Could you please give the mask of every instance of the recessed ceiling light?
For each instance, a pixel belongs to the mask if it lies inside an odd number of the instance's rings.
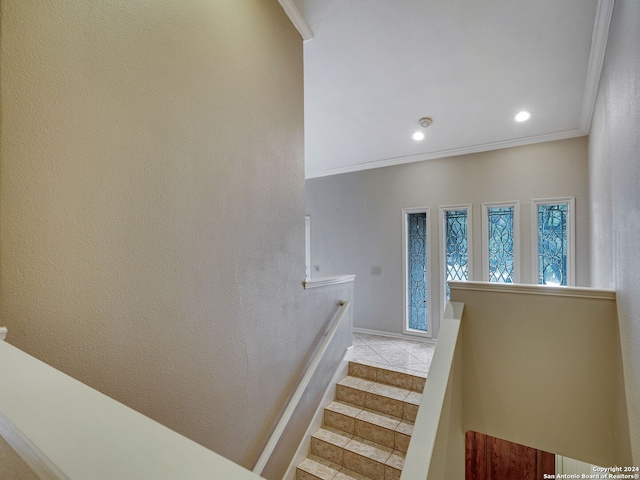
[[[425,134],[424,133],[420,131],[416,131],[412,136],[414,140],[419,141],[423,140],[425,138]]]
[[[418,122],[419,126],[422,128],[428,128],[433,122],[432,118],[428,117],[422,117]],[[425,135],[422,131],[418,130],[412,135],[412,138],[416,141],[420,141],[424,139]]]
[[[520,111],[514,116],[514,120],[518,122],[522,122],[526,121],[530,119],[532,115],[531,112],[527,111]]]

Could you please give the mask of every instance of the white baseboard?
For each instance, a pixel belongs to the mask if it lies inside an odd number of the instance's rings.
[[[335,397],[336,383],[349,374],[348,373],[349,362],[354,355],[353,346],[348,347],[335,372],[321,400],[309,426],[304,435],[303,439],[296,452],[282,480],[295,480],[297,466],[309,455],[311,435],[317,431],[322,426],[324,407],[333,401]]]
[[[422,337],[424,336],[416,336],[400,334],[380,331],[368,329],[353,327],[353,333],[360,333],[364,334],[382,336],[407,340],[422,342],[427,344],[434,345],[437,343],[437,339]]]
[[[6,335],[8,331],[6,327],[0,327],[0,341],[4,341],[6,337]]]

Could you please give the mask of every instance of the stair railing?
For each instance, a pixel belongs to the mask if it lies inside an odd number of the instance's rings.
[[[254,474],[261,474],[279,441],[281,436],[284,431],[301,399],[304,394],[322,359],[333,339],[338,328],[342,322],[344,316],[350,305],[350,301],[341,301],[339,310],[336,317],[318,348],[302,378],[283,413],[253,469]]]

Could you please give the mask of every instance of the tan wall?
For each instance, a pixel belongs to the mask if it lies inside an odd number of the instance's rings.
[[[251,467],[301,373],[311,349],[334,314],[336,301],[350,294],[352,286],[316,292],[304,292],[304,202],[302,41],[276,0],[219,0],[39,1],[3,0],[1,52],[2,138],[0,238],[2,276],[1,323],[10,328],[7,341],[244,466]]]
[[[38,477],[4,439],[0,435],[0,480],[38,480]]]
[[[616,0],[594,114],[589,144],[590,194],[590,213],[592,218],[591,239],[592,285],[599,287],[615,288],[617,292],[621,344],[625,376],[626,402],[619,409],[620,425],[628,426],[629,432],[625,438],[630,437],[634,465],[640,465],[640,244],[640,158],[640,90],[637,85],[640,74],[640,3],[635,0]]]
[[[471,430],[535,448],[603,466],[628,465],[631,459],[617,448],[616,402],[621,391],[622,378],[619,363],[620,353],[617,337],[616,304],[614,300],[490,291],[495,285],[485,286],[486,291],[474,291],[452,287],[452,301],[465,303],[461,330],[463,350],[463,431]]]

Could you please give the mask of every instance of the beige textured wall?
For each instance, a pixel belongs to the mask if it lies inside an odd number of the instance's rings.
[[[576,285],[589,286],[589,229],[587,137],[571,139],[414,163],[307,180],[307,212],[311,217],[311,264],[320,266],[320,272],[311,274],[321,276],[355,272],[358,280],[355,296],[357,306],[353,323],[357,327],[402,334],[403,297],[402,286],[402,208],[431,207],[430,274],[433,291],[430,314],[436,336],[438,329],[441,290],[439,280],[441,270],[439,249],[439,206],[472,202],[473,208],[474,261],[474,280],[482,281],[482,202],[520,200],[521,283],[532,283],[531,236],[531,199],[570,196],[576,197]],[[372,267],[381,266],[382,275],[372,275]]]
[[[640,465],[640,244],[640,136],[640,89],[638,83],[640,76],[640,3],[635,0],[616,0],[593,120],[589,144],[589,156],[592,228],[591,237],[592,285],[615,288],[617,292],[621,343],[626,385],[626,408],[620,407],[621,421],[629,426],[634,464]]]
[[[3,0],[1,52],[2,138],[0,237],[2,278],[1,321],[10,329],[7,341],[244,466],[251,468],[308,358],[309,352],[334,314],[337,301],[350,293],[352,286],[310,293],[301,289],[304,276],[304,209],[302,41],[276,0],[105,0],[100,2]]]
[[[38,477],[4,439],[0,435],[0,480],[38,480]]]

